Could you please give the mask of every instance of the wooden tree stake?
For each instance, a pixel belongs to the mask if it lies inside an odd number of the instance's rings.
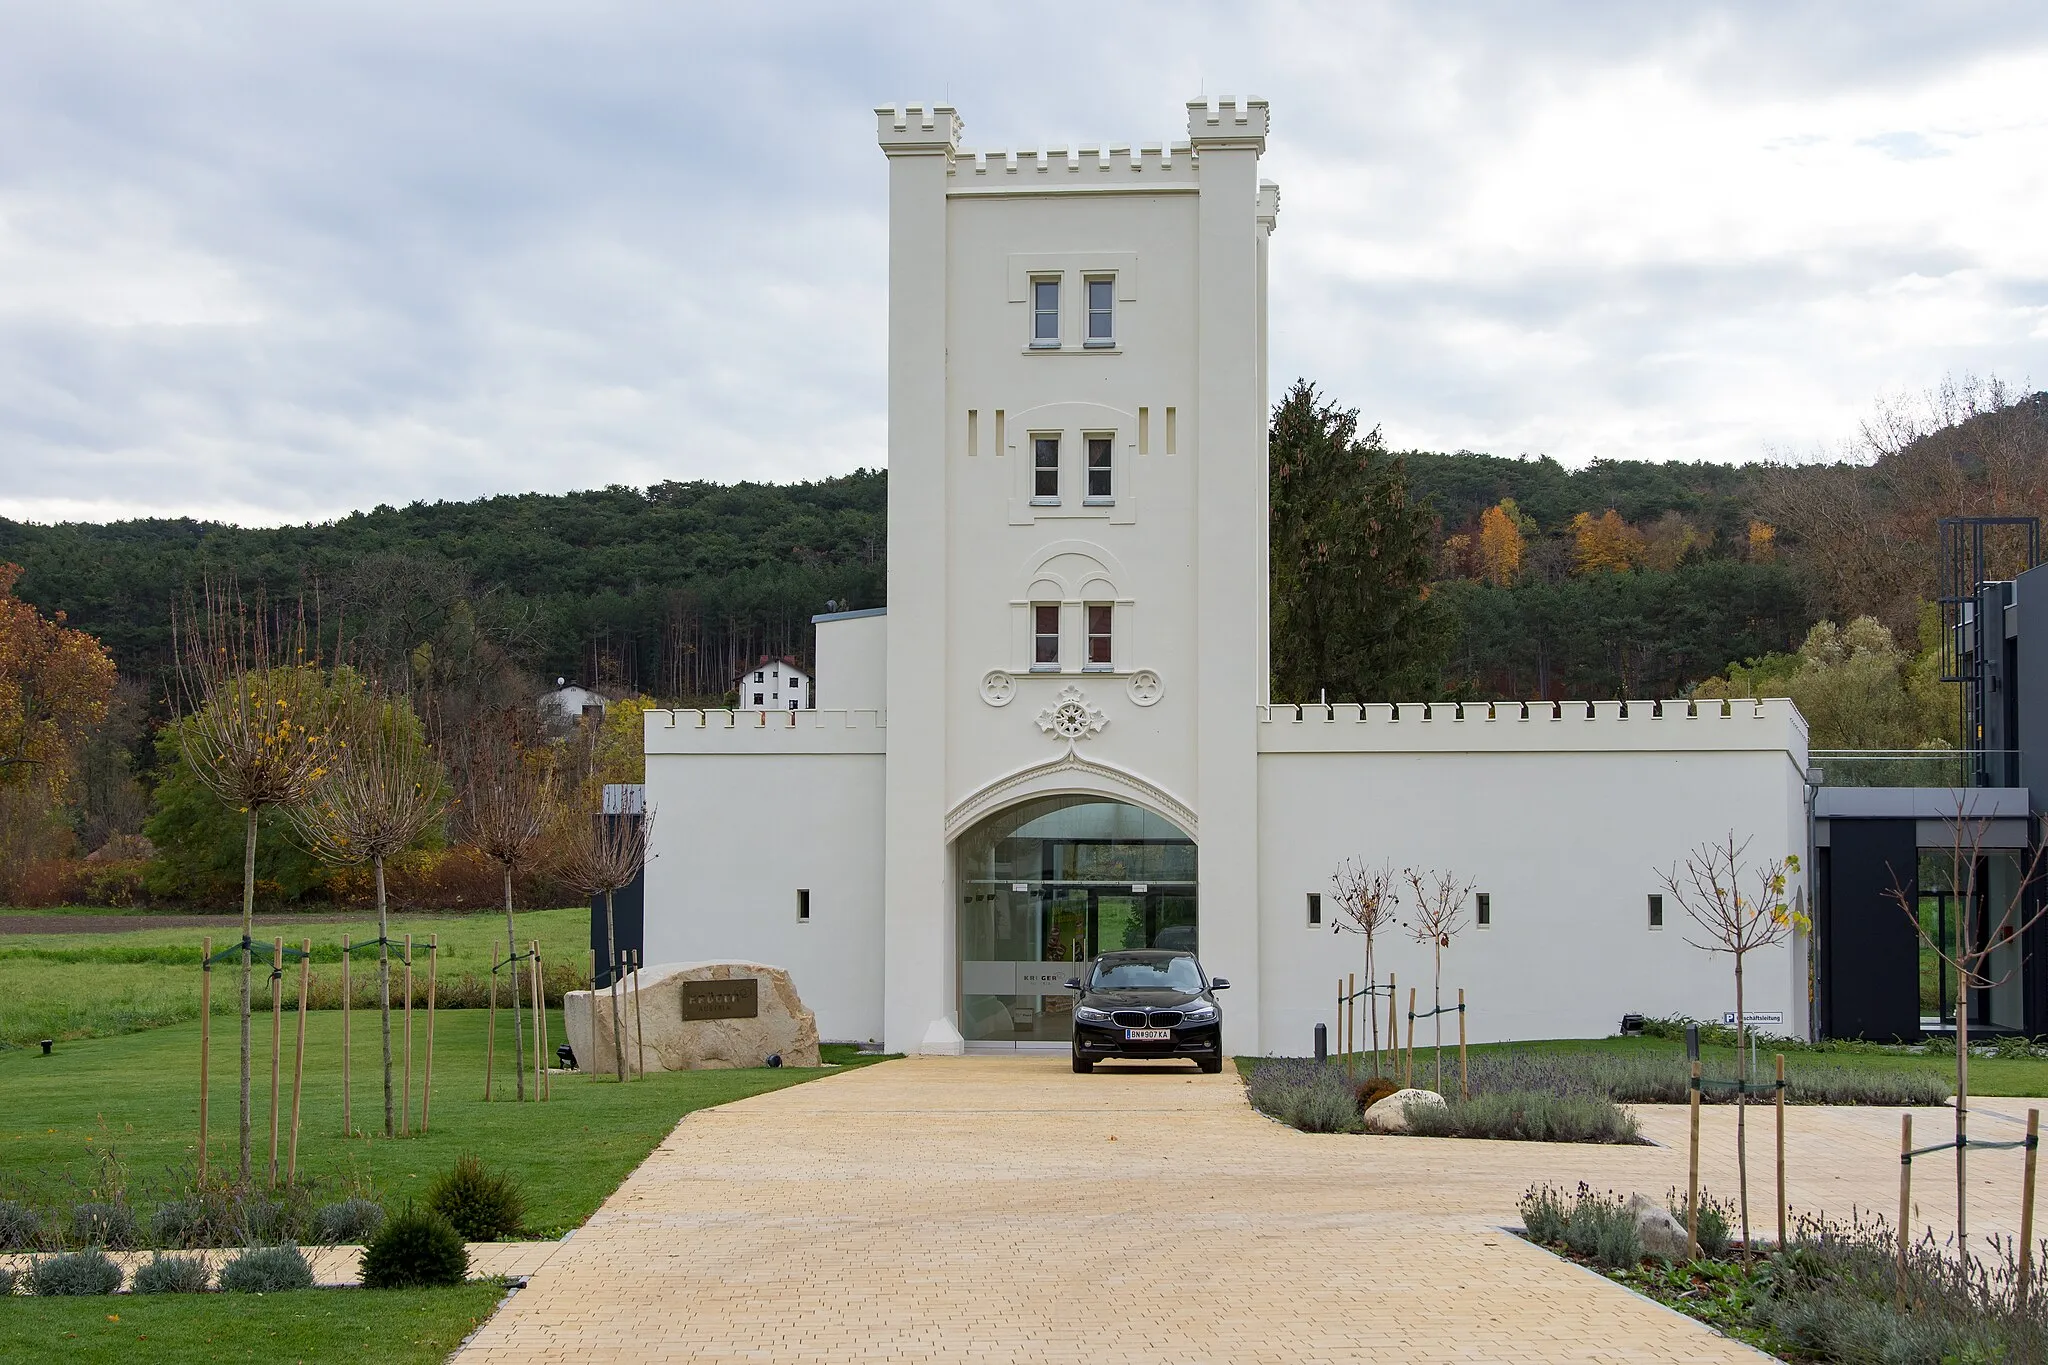
[[[1776,1112],[1777,1223],[1778,1227],[1778,1244],[1781,1252],[1786,1245],[1788,1238],[1788,1203],[1786,1185],[1785,1133],[1785,1059],[1783,1054],[1775,1054],[1775,1067],[1777,1087],[1775,1092]]]
[[[286,1182],[295,1183],[297,1154],[301,1123],[301,1108],[310,981],[311,939],[304,939],[302,943],[301,972],[295,1052],[295,1069]]]
[[[1699,1258],[1698,1220],[1700,1151],[1701,1063],[1695,1059],[1690,1066],[1690,1146],[1687,1220],[1688,1228],[1688,1261]]]
[[[410,1133],[410,1112],[412,1065],[412,1017],[413,1013],[412,938],[408,932],[403,941],[403,986],[404,998],[403,1021],[403,1090],[399,1131],[402,1136]]]
[[[1397,1024],[1397,983],[1395,974],[1390,972],[1389,981],[1388,1044],[1388,1071],[1392,1071],[1397,1067],[1400,1054],[1400,1048]]]
[[[201,1035],[200,1044],[200,1084],[198,1118],[198,1184],[202,1189],[206,1186],[208,1164],[207,1141],[209,1096],[210,1022],[211,942],[210,937],[203,939],[202,952]]]
[[[2018,1302],[2022,1315],[2027,1310],[2033,1271],[2033,1222],[2039,1130],[2039,1109],[2029,1109],[2028,1114],[2027,1137],[2024,1152],[2023,1184],[2019,1239]]]
[[[425,1066],[423,1085],[421,1134],[425,1134],[429,1127],[432,1076],[435,1040],[435,1019],[437,990],[438,932],[429,938],[429,966],[427,1012],[427,1036]]]
[[[542,1064],[541,1071],[541,1092],[537,1099],[551,1099],[551,1082],[552,1068],[547,1062],[549,1035],[546,1013],[546,991],[543,966],[538,947],[535,940],[533,973],[538,997],[535,1012],[540,1031]]]
[[[1470,1099],[1469,1081],[1465,1000],[1465,992],[1462,987],[1458,993],[1459,1037],[1459,1055],[1461,1090],[1461,1097],[1466,1100]]]
[[[1414,1017],[1417,1000],[1417,988],[1411,987],[1408,1012],[1409,1022],[1406,1057],[1404,1068],[1403,1085],[1412,1088],[1413,1080]]]
[[[497,1003],[497,970],[495,965],[489,976],[489,1005],[487,1019],[486,1075],[484,1097],[486,1102],[491,1101],[494,1064],[495,1040],[495,1018]],[[494,947],[491,955],[495,957]]]
[[[644,949],[635,949],[634,964],[634,992],[636,1044],[638,1056],[639,1073],[644,1079],[645,1069],[644,1022],[641,1004],[641,973],[644,966]]]
[[[529,997],[532,1003],[534,1020],[532,1038],[535,1070],[534,1074],[535,1102],[540,1100],[544,1062],[540,1050],[544,1024],[541,1015],[541,1003],[544,999],[537,972],[529,972]],[[537,963],[539,957],[538,940],[529,942],[529,952],[531,959]]]
[[[282,969],[284,941],[280,935],[274,941],[273,971],[271,980],[273,1003],[272,1091],[270,1109],[270,1141],[269,1184],[274,1187],[277,1183],[279,1171],[278,1154],[280,1133],[282,988]]]
[[[343,1069],[342,1081],[344,1136],[353,1136],[351,1109],[351,1015],[350,1011],[351,979],[351,953],[349,936],[345,933],[342,937],[342,966],[341,985],[342,1007],[342,1051]]]
[[[1912,1117],[1910,1113],[1902,1114],[1900,1205],[1897,1239],[1897,1301],[1902,1310],[1907,1300],[1906,1281],[1908,1260],[1912,1135]]]
[[[1347,975],[1346,1005],[1343,1029],[1342,1046],[1347,1076],[1355,1075],[1352,1054],[1355,1047],[1356,1033],[1357,996],[1355,987],[1356,975],[1352,973]]]

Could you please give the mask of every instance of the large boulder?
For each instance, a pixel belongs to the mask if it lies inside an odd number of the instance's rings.
[[[1672,1261],[1684,1261],[1689,1247],[1688,1230],[1666,1207],[1636,1192],[1627,1201],[1626,1210],[1635,1220],[1642,1248],[1645,1254]]]
[[[752,963],[702,962],[655,965],[625,976],[618,992],[629,1070],[640,1067],[643,1050],[647,1072],[760,1067],[776,1055],[784,1066],[813,1067],[821,1065],[815,1016],[803,1006],[790,974],[782,968]],[[579,1068],[589,1071],[616,1072],[612,993],[609,988],[597,992],[573,991],[564,997],[564,1024]]]
[[[1404,1134],[1410,1131],[1407,1109],[1411,1103],[1441,1108],[1445,1106],[1444,1098],[1435,1092],[1417,1088],[1403,1088],[1383,1097],[1364,1112],[1363,1125],[1366,1132],[1388,1134]]]

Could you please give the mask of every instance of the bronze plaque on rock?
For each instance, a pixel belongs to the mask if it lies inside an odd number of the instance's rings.
[[[687,1020],[750,1019],[758,1017],[758,978],[745,978],[728,980],[686,981],[682,983],[682,1019]]]

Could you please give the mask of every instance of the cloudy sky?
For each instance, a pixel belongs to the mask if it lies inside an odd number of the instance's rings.
[[[2048,5],[1968,3],[1710,6],[1620,4],[876,4],[182,3],[0,0],[0,515],[46,520],[194,514],[255,524],[315,520],[378,504],[685,478],[805,479],[884,462],[885,172],[870,108],[903,99],[951,98],[983,148],[1184,136],[1183,101],[1199,93],[1266,96],[1275,115],[1265,171],[1284,191],[1272,276],[1274,382],[1307,374],[1403,446],[1557,456],[1747,460],[1839,444],[1878,398],[1971,372],[2048,385]]]

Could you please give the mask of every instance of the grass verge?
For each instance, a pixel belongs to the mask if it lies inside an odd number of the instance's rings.
[[[445,1360],[462,1339],[488,1318],[506,1290],[502,1281],[488,1280],[442,1289],[381,1291],[321,1289],[264,1295],[130,1295],[43,1299],[19,1298],[0,1306],[0,1362],[78,1362],[82,1365],[148,1360],[159,1365],[192,1365],[223,1360],[294,1361],[314,1365],[377,1361],[389,1365],[418,1365]]]

